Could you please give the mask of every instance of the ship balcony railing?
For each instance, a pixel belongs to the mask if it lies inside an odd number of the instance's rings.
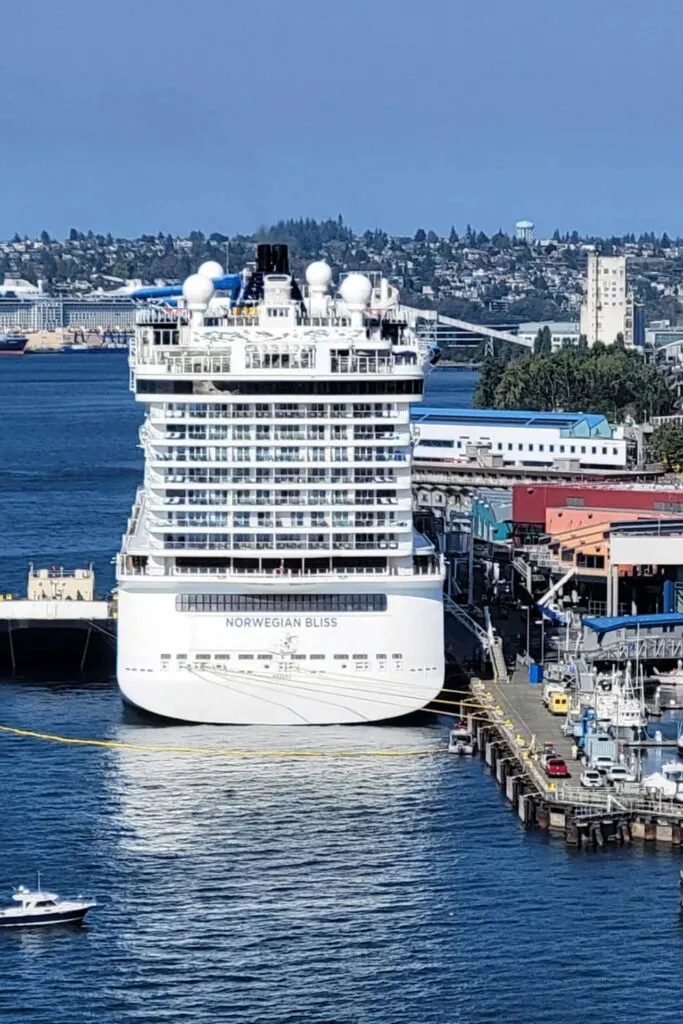
[[[207,513],[206,515],[196,514],[185,515],[181,513],[171,513],[167,516],[150,515],[148,519],[148,526],[150,531],[183,529],[184,530],[201,529],[228,530],[231,526],[228,513]]]
[[[348,357],[332,356],[330,360],[330,370],[332,374],[391,374],[394,370],[394,361],[391,357],[385,358],[377,358],[361,356],[352,356]]]
[[[233,503],[229,497],[218,499],[211,496],[211,492],[207,491],[201,498],[190,498],[182,496],[169,496],[162,498],[150,498],[149,504],[149,508],[157,510],[172,506],[176,508],[185,507],[200,507],[223,508],[232,506]]]
[[[353,426],[354,422],[381,421],[391,420],[395,424],[409,424],[409,410],[407,406],[385,410],[362,410],[332,411],[325,409],[302,408],[295,410],[280,410],[276,408],[262,409],[239,409],[234,406],[226,409],[219,403],[211,403],[204,410],[189,409],[164,409],[154,405],[150,406],[150,420],[160,423],[170,422],[228,420],[269,421],[275,424],[283,420],[295,420],[304,424],[312,420],[322,421],[328,426],[343,420],[347,426]],[[193,400],[199,396],[192,396]]]
[[[145,523],[151,535],[163,531],[170,535],[180,531],[218,531],[226,538],[231,530],[254,532],[273,529],[290,531],[299,537],[303,531],[320,531],[339,530],[345,533],[337,539],[346,542],[353,539],[346,531],[376,532],[385,533],[405,532],[412,527],[409,520],[354,521],[352,514],[346,519],[341,520],[330,516],[318,521],[305,521],[303,513],[301,519],[293,520],[291,514],[284,516],[272,515],[264,516],[260,521],[252,520],[230,522],[227,512],[224,518],[218,520],[215,514],[208,513],[200,518],[178,514],[176,518],[166,518],[149,515]],[[381,535],[380,540],[387,539]]]
[[[407,454],[403,452],[397,451],[392,453],[384,453],[374,452],[366,454],[357,454],[350,460],[355,463],[376,463],[399,462],[407,462],[409,458]]]
[[[300,569],[281,569],[234,566],[171,566],[167,571],[169,576],[178,577],[241,578],[245,577],[276,583],[279,587],[285,580],[328,579],[332,581],[349,576],[363,578],[392,578],[399,577],[405,579],[418,576],[443,577],[443,570],[438,560],[434,559],[420,558],[414,559],[412,567],[390,565],[382,567],[378,566],[356,566],[351,564],[335,568],[323,567],[307,568],[304,562]],[[150,575],[150,570],[146,565],[134,564],[131,559],[120,555],[117,560],[119,576],[143,576]]]
[[[154,373],[161,372],[172,375],[205,375],[218,376],[231,373],[231,360],[229,355],[178,355],[157,349],[151,350],[144,348],[138,351],[136,361],[136,371],[150,370]]]
[[[356,429],[353,436],[353,442],[362,442],[370,444],[396,440],[403,440],[407,444],[409,440],[408,432],[403,436],[397,432],[381,433],[360,431]]]
[[[171,472],[161,476],[153,470],[148,470],[148,478],[150,485],[158,486],[159,485],[165,486],[177,484],[222,485],[226,485],[230,483],[229,479],[218,471],[214,472],[208,471],[201,473]]]

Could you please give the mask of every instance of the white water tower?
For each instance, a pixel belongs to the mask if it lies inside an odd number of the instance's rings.
[[[534,223],[528,220],[521,220],[515,223],[515,234],[516,240],[523,243],[530,244],[533,240]]]

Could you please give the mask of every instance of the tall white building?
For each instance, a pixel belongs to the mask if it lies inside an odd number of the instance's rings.
[[[627,290],[626,256],[605,257],[589,252],[585,284],[584,301],[581,308],[580,323],[581,334],[585,335],[590,346],[599,341],[607,345],[614,344],[619,334],[623,335],[626,346],[634,345],[634,332],[633,327],[634,305],[632,297]]]

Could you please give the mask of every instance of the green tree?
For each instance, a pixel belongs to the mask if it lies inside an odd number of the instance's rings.
[[[666,425],[655,429],[650,441],[650,449],[655,458],[679,473],[683,464],[683,428],[672,425]]]
[[[552,351],[552,337],[550,329],[547,325],[544,325],[538,332],[534,342],[534,355],[549,355]]]
[[[488,356],[483,360],[477,385],[473,399],[473,406],[480,408],[494,408],[496,393],[507,364],[500,358]]]
[[[617,421],[629,416],[640,422],[670,412],[673,399],[664,377],[655,366],[644,364],[637,354],[614,346],[596,345],[586,353],[574,348],[564,348],[554,353],[530,356],[505,367],[495,390],[493,406],[497,408],[555,411],[559,410],[601,413]]]

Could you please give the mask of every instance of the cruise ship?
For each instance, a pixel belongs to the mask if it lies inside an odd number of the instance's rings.
[[[415,529],[412,522],[410,404],[420,401],[433,354],[403,320],[397,291],[385,281],[350,272],[333,290],[331,268],[322,261],[307,266],[303,288],[291,274],[286,245],[258,245],[258,261],[239,274],[225,275],[220,265],[209,261],[179,287],[141,289],[130,356],[131,388],[147,409],[140,436],[145,458],[144,486],[139,489],[117,563],[119,606],[117,677],[125,701],[146,711],[182,722],[279,725],[362,723],[391,719],[422,708],[440,693],[444,676],[443,559]]]

